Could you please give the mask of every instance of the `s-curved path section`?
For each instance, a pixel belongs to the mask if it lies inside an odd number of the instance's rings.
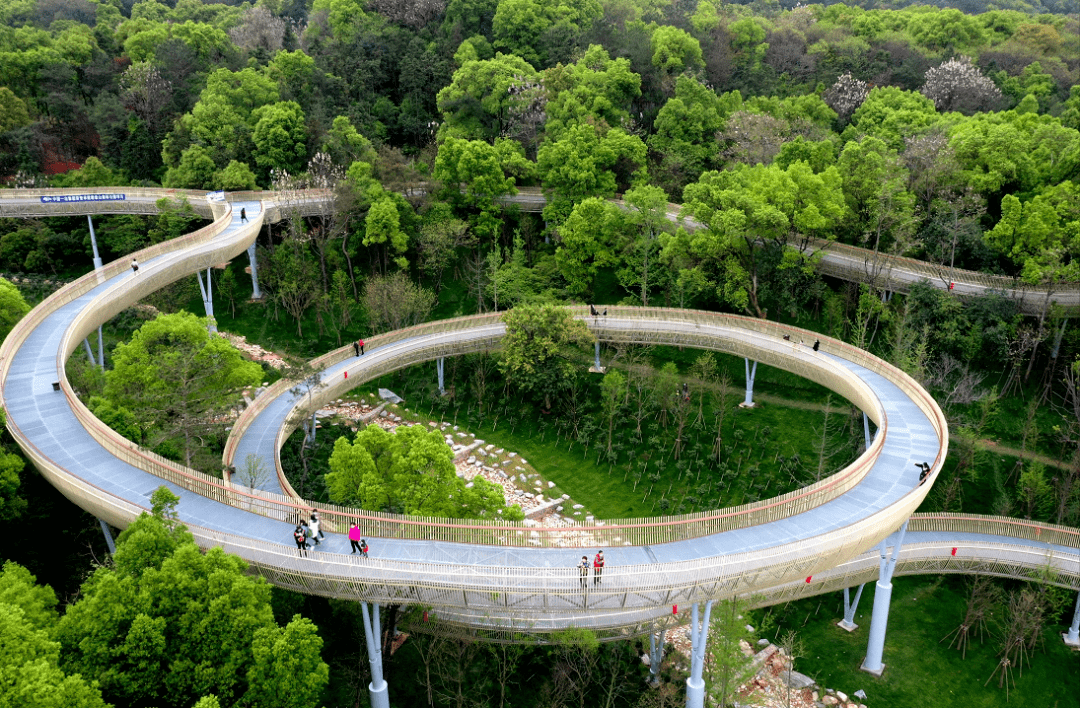
[[[305,592],[352,599],[429,605],[474,626],[531,626],[541,630],[576,624],[614,633],[646,631],[671,619],[670,606],[735,595],[776,592],[805,578],[854,577],[862,570],[850,566],[907,520],[925,496],[947,453],[948,429],[935,401],[906,375],[869,354],[830,339],[820,353],[798,342],[816,335],[772,323],[701,312],[609,307],[609,318],[584,318],[600,339],[611,342],[672,343],[732,353],[795,372],[826,385],[860,407],[879,427],[870,449],[843,470],[811,487],[762,503],[680,517],[611,521],[569,531],[490,521],[447,521],[320,507],[329,539],[319,550],[301,558],[289,536],[293,521],[313,505],[272,490],[246,492],[158,457],[121,438],[93,417],[73,392],[63,370],[68,357],[97,325],[169,282],[240,254],[251,244],[272,204],[233,199],[208,206],[214,223],[194,233],[136,254],[142,266],[136,275],[122,258],[62,288],[22,319],[0,348],[0,394],[14,438],[44,475],[74,503],[121,528],[149,507],[149,494],[163,482],[181,497],[178,512],[203,547],[218,546],[243,557],[273,583]],[[428,324],[371,339],[369,353],[357,360],[347,348],[322,357],[324,387],[302,402],[264,394],[238,424],[229,448],[274,456],[296,413],[355,384],[412,363],[497,346],[504,329],[498,316],[481,316]],[[1051,559],[1076,557],[1075,531],[1047,527],[1042,538],[1002,533],[992,524],[971,543],[989,547],[994,541]],[[602,584],[582,589],[574,566],[585,548],[604,547],[608,560]],[[372,546],[370,559],[350,555],[343,533],[353,520],[361,525]],[[932,480],[920,487],[915,462],[932,464]],[[79,208],[120,209],[103,201]],[[1080,570],[1061,571],[1070,586]],[[239,224],[239,208],[245,208],[251,223]]]

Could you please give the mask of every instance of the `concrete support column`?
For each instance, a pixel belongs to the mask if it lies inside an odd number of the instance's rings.
[[[659,685],[659,674],[663,656],[663,650],[666,634],[666,630],[662,630],[655,634],[650,634],[650,649],[649,653],[650,661],[650,673],[649,684],[655,686]]]
[[[380,612],[378,604],[372,604],[369,613],[369,603],[361,602],[366,643],[369,655],[369,661],[372,679],[369,685],[369,697],[371,708],[389,708],[388,691],[387,683],[383,678],[381,657],[382,658]]]
[[[752,368],[750,360],[748,358],[744,359],[746,376],[746,392],[744,401],[740,407],[753,407],[753,388],[758,362],[753,362]]]
[[[887,556],[886,547],[887,539],[882,541],[880,548],[879,580],[876,585],[873,611],[868,643],[867,653],[861,668],[869,673],[880,676],[886,666],[882,662],[892,588],[891,580],[900,549],[902,545],[908,523],[906,521],[901,527],[892,548],[891,556]]]
[[[1068,632],[1062,635],[1066,644],[1073,647],[1080,647],[1080,593],[1078,593],[1077,600],[1074,611],[1074,615]]]
[[[99,523],[103,532],[110,554],[115,554],[116,549],[114,540],[110,529],[108,525],[104,520],[99,518]]]
[[[252,297],[255,301],[263,298],[259,286],[257,272],[256,244],[252,243],[247,250],[247,254],[249,259],[252,281],[253,292]]]
[[[102,326],[99,325],[98,330],[98,363],[102,371],[104,371],[105,367],[103,344]]]
[[[589,369],[590,373],[604,373],[605,370],[600,361],[600,343],[598,339],[594,344],[594,365]]]
[[[207,318],[209,319],[208,330],[215,333],[217,330],[214,320],[214,316],[212,296],[212,286],[211,269],[208,268],[206,274],[206,282],[204,286],[201,271],[196,272],[197,279],[199,283],[201,293]]]
[[[869,421],[868,417],[864,411],[863,416],[863,423],[864,433],[865,449],[868,450],[871,445],[871,439],[869,427]]]
[[[438,387],[440,396],[445,395],[444,378],[444,357],[439,357],[436,361],[437,369]]]
[[[702,675],[710,618],[713,601],[709,600],[706,605],[703,621],[699,626],[698,617],[698,603],[692,604],[692,621],[690,629],[692,646],[690,675],[687,679],[687,708],[704,708],[704,700],[705,686]]]
[[[853,603],[850,599],[850,588],[844,588],[844,619],[836,624],[849,632],[856,630],[858,625],[854,623],[854,616],[864,588],[866,584],[861,584],[857,591]]]
[[[88,356],[90,362],[92,366],[97,366],[97,360],[96,362],[90,343],[87,337],[84,341],[84,346]]]
[[[96,241],[96,236],[92,221],[92,217],[88,214],[87,216],[93,252],[93,261],[95,269],[100,269],[103,265],[102,260],[100,257]]]

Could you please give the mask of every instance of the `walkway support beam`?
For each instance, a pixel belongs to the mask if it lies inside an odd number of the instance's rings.
[[[110,527],[103,519],[99,518],[98,519],[102,530],[110,553],[111,554],[115,555],[116,550],[115,543]]]
[[[836,624],[849,632],[856,630],[858,625],[854,623],[854,616],[864,588],[866,584],[861,584],[858,588],[853,603],[850,599],[850,588],[844,588],[844,619]]]
[[[754,360],[752,368],[749,359],[744,357],[746,377],[746,389],[745,398],[742,407],[754,407],[753,396],[753,388],[758,362]]]
[[[869,421],[868,417],[864,411],[863,413],[863,419],[864,437],[865,449],[869,449],[872,442],[869,427]]]
[[[879,579],[876,585],[873,611],[866,657],[860,668],[879,677],[885,668],[882,659],[891,597],[892,585],[891,580],[907,528],[909,522],[905,521],[896,537],[890,557],[886,553],[888,538],[882,541],[880,547]]]
[[[254,242],[247,248],[247,254],[249,259],[253,291],[252,300],[262,300],[262,295],[259,287],[257,271],[256,244]]]
[[[372,679],[368,688],[371,708],[389,708],[387,682],[383,679],[380,615],[379,605],[371,603],[369,611],[369,603],[361,602],[366,643],[368,651]]]
[[[444,378],[444,357],[439,357],[436,361],[439,394],[441,396],[445,395]]]
[[[705,686],[702,675],[708,632],[713,601],[709,600],[706,604],[703,620],[699,626],[699,603],[693,603],[692,608],[692,620],[690,631],[692,645],[691,658],[691,670],[690,675],[687,679],[687,708],[704,708],[704,700]]]
[[[1078,593],[1072,621],[1068,632],[1062,635],[1066,644],[1070,646],[1080,648],[1080,593]]]
[[[217,332],[216,324],[214,320],[214,314],[212,296],[212,287],[211,268],[207,268],[206,275],[206,284],[203,283],[201,271],[196,272],[197,281],[198,280],[206,314],[209,321],[207,329],[211,332]]]
[[[99,254],[94,227],[92,221],[92,216],[88,213],[87,216],[92,246],[94,268],[98,269],[102,268],[103,264],[102,260]]]
[[[659,685],[659,676],[663,655],[664,644],[666,636],[666,630],[662,630],[654,634],[650,634],[650,648],[649,652],[650,664],[650,673],[649,684],[654,687]]]

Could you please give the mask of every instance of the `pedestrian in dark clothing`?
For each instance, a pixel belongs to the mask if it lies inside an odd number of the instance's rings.
[[[605,317],[607,316],[607,310],[606,307],[602,313],[602,316]]]
[[[815,352],[819,351],[820,347],[820,340],[816,340],[812,348]]]
[[[587,581],[589,570],[589,565],[587,557],[583,555],[580,564],[578,565],[580,576],[580,585],[583,590],[587,589]]]
[[[915,466],[920,468],[919,483],[922,484],[930,474],[930,466],[924,462],[920,464],[917,462]]]
[[[241,223],[244,223],[248,221],[246,214],[246,209],[242,208],[240,212]]]
[[[353,522],[349,530],[348,536],[353,554],[361,551],[360,543],[363,539],[362,538],[361,532],[356,522]]]
[[[368,558],[368,545],[364,539],[361,539],[360,544],[360,553],[363,558]]]
[[[139,265],[136,259],[134,257],[131,262],[131,267],[133,271],[134,274],[137,275],[139,269]]]
[[[603,552],[601,549],[596,555],[593,562],[594,570],[594,585],[601,584],[602,582],[602,576],[604,565],[604,557]]]
[[[595,308],[595,307],[590,304],[590,314],[595,317],[599,315],[598,311]]]
[[[355,356],[359,357],[360,355],[360,351],[359,342],[354,340],[353,344]]]
[[[364,353],[364,346],[365,346],[364,342],[362,338],[361,338],[357,340],[357,345],[359,349],[359,355],[363,355]]]
[[[304,556],[307,549],[306,536],[302,527],[298,525],[294,531],[293,535],[299,551],[299,555]]]

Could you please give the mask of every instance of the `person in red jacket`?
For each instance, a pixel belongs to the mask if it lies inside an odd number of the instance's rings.
[[[594,584],[602,584],[602,575],[604,564],[604,555],[601,549],[596,555],[593,562],[594,572]]]

